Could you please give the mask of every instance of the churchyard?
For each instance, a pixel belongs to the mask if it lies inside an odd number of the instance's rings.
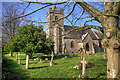
[[[81,75],[83,74],[82,71],[83,73],[82,69],[77,69],[73,68],[75,65],[80,64],[81,56],[81,54],[79,53],[73,53],[73,57],[66,57],[65,58],[65,54],[57,55],[59,54],[54,54],[52,61],[51,58],[51,54],[45,55],[42,53],[35,54],[34,53],[33,58],[29,59],[29,65],[27,70],[26,67],[26,54],[21,52],[19,52],[20,54],[20,62],[18,65],[18,60],[16,60],[16,51],[15,53],[14,51],[13,56],[8,56],[11,54],[4,53],[3,56],[3,62],[6,64],[3,64],[3,72],[4,76],[3,77],[7,79],[11,79],[26,78],[78,78],[80,74]],[[85,70],[85,74],[89,77],[87,78],[100,78],[105,79],[107,76],[107,62],[103,57],[103,52],[99,52],[92,55],[89,55],[83,54],[83,59],[86,58],[85,60],[93,64],[94,64],[94,66],[90,68],[86,68]],[[54,63],[54,65],[50,66],[49,62],[50,62],[53,61]],[[37,58],[39,55],[43,56],[39,59]],[[68,52],[66,55],[69,55]],[[85,64],[84,66],[86,66]]]

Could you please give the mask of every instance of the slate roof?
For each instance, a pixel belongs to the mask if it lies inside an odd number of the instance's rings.
[[[82,34],[85,33],[85,29],[84,31],[76,29],[77,27],[78,26],[72,27],[73,26],[64,25],[65,33],[65,35],[66,33],[65,38],[74,39],[81,39]]]
[[[73,26],[64,25],[65,32],[66,36],[65,34],[65,40],[66,38],[69,39],[82,39],[82,36],[88,32],[88,33],[91,37],[93,40],[101,40],[102,38],[102,33],[99,31],[93,31],[92,29],[84,30],[80,30],[76,28],[79,26],[71,27]],[[87,36],[87,35],[86,34],[86,36]],[[85,38],[85,37],[84,36],[84,38]]]

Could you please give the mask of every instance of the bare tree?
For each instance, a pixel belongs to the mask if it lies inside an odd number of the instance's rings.
[[[25,6],[19,3],[13,2],[8,2],[10,3],[6,2],[3,2],[2,6],[3,4],[2,8],[3,6],[2,13],[2,31],[3,35],[2,33],[3,37],[3,46],[8,43],[11,38],[12,40],[13,35],[14,37],[16,33],[16,30],[20,25],[22,21],[20,18],[12,20],[12,19],[22,15],[24,14],[25,10],[23,12],[23,8],[21,7]]]
[[[120,32],[119,23],[120,7],[120,2],[103,2],[104,7],[104,11],[100,11],[100,10],[93,7],[90,3],[82,2],[76,2],[78,1],[74,2],[72,10],[65,16],[53,22],[56,22],[60,20],[65,18],[70,22],[73,27],[73,21],[70,21],[68,18],[72,13],[75,9],[76,6],[78,5],[82,7],[83,9],[89,13],[90,17],[92,17],[91,19],[85,22],[84,26],[79,27],[79,29],[84,29],[82,28],[86,29],[91,28],[99,29],[99,30],[101,29],[100,26],[92,25],[86,25],[87,22],[94,20],[98,21],[102,26],[104,30],[104,37],[102,41],[103,43],[104,48],[106,49],[107,57],[107,78],[120,78],[120,63],[119,65],[120,61]],[[43,2],[30,1],[26,0],[23,0],[21,1],[29,3],[44,4],[42,5],[46,4],[45,6],[38,9],[32,12],[22,16],[15,18],[15,19],[23,17],[31,14],[36,12],[37,11],[42,9],[51,5],[56,5],[63,4],[67,5],[69,3],[65,1],[61,2],[52,3],[48,2],[43,3]],[[77,20],[81,19],[81,16],[77,19]],[[45,22],[37,22],[40,23],[47,23]],[[111,1],[113,0],[108,0]],[[33,22],[35,22],[34,20]],[[87,19],[87,16],[86,17]]]

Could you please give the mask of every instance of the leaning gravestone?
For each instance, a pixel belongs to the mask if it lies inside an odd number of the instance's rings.
[[[50,66],[56,65],[55,64],[53,61],[53,56],[54,58],[53,52],[52,50],[51,61],[49,63]]]

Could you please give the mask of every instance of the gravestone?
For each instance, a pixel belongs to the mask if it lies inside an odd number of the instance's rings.
[[[18,55],[18,64],[20,64],[20,52]]]
[[[73,52],[71,53],[69,53],[69,57],[73,57]]]
[[[89,64],[87,63],[89,62],[85,61],[85,57],[84,57],[82,62],[81,60],[82,66],[83,64],[82,69],[82,76],[85,77],[86,73],[85,75],[86,64]]]
[[[26,69],[28,69],[29,61],[29,55],[27,55],[26,58]]]
[[[56,64],[53,62],[53,59],[54,55],[52,50],[51,58],[51,62],[50,60],[49,65],[52,66]]]
[[[39,55],[38,58],[38,60],[39,58],[41,63],[42,61],[42,55]]]

